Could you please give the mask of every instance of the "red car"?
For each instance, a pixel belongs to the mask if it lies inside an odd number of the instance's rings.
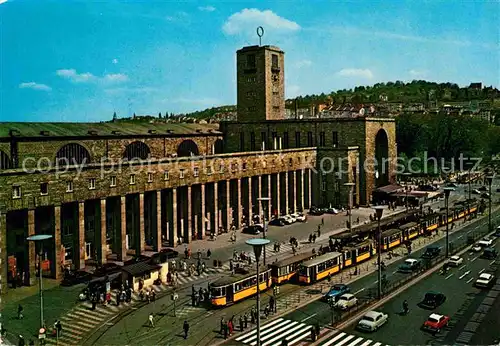
[[[429,331],[435,333],[439,333],[441,329],[442,329],[448,325],[450,319],[449,316],[441,315],[434,313],[432,313],[424,323],[422,327],[423,331]]]

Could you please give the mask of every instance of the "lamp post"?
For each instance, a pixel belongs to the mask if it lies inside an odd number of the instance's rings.
[[[260,204],[260,208],[262,212],[263,228],[263,239],[266,239],[267,226],[265,217],[266,213],[264,210],[264,202],[265,202],[269,203],[270,199],[270,197],[259,197],[258,200]],[[263,257],[263,264],[266,265],[266,249],[264,246]],[[268,204],[265,205],[268,206]]]
[[[375,206],[374,208],[376,213],[376,217],[378,222],[377,243],[378,245],[377,254],[378,276],[378,298],[380,301],[382,294],[382,277],[381,256],[382,247],[381,240],[381,232],[380,221],[382,217],[384,208],[383,206]]]
[[[40,250],[38,267],[39,271],[39,286],[40,306],[40,328],[44,328],[44,321],[43,294],[42,271],[41,265],[43,252],[43,241],[52,238],[52,235],[34,235],[27,238],[28,241],[33,241],[36,245],[37,241],[40,245]]]
[[[406,177],[405,182],[405,207],[407,213],[408,211],[408,199],[409,181],[409,176],[411,176],[411,173],[407,172],[406,172],[402,174]]]
[[[490,233],[492,230],[492,221],[491,216],[492,210],[492,189],[493,175],[489,175],[486,179],[487,179],[489,187],[489,204],[488,230]]]
[[[451,192],[455,190],[454,188],[449,187],[445,187],[444,190],[445,198],[446,218],[446,258],[450,257],[449,256],[449,197]]]
[[[264,248],[270,241],[266,239],[253,238],[255,239],[250,239],[246,241],[246,244],[252,246],[254,251],[256,262],[257,289],[256,300],[257,321],[256,336],[256,346],[261,346],[260,339],[260,290],[259,283],[260,285],[259,260],[260,256],[262,252],[262,248]]]
[[[352,214],[353,196],[353,187],[356,185],[353,183],[347,182],[349,183],[344,183],[344,186],[348,187],[349,189],[348,211],[348,215],[349,229],[350,233],[352,230]]]

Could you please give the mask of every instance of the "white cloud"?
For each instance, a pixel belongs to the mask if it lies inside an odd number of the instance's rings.
[[[345,77],[360,77],[368,79],[372,79],[373,78],[373,74],[371,70],[367,69],[346,68],[337,72],[337,75]]]
[[[112,60],[112,62],[113,64],[117,64],[118,62],[118,58],[117,60],[116,58]]]
[[[61,69],[56,71],[56,74],[61,77],[69,80],[74,83],[100,83],[98,82],[107,83],[123,83],[129,80],[128,75],[119,73],[115,74],[106,74],[101,77],[96,76],[91,73],[87,72],[83,73],[79,73],[74,69]]]
[[[298,61],[293,65],[297,68],[307,67],[312,65],[312,61],[310,60],[305,59],[303,60]]]
[[[0,0],[0,5],[7,2],[9,0]]]
[[[25,82],[19,84],[19,88],[24,89],[29,89],[45,91],[50,91],[53,89],[47,85],[34,82]]]
[[[222,28],[223,32],[229,35],[234,35],[243,32],[255,32],[255,28],[258,26],[262,26],[267,29],[271,29],[274,31],[285,31],[287,32],[300,30],[300,26],[295,22],[281,17],[269,10],[261,11],[255,8],[251,9],[246,8],[241,11],[231,15],[224,24]]]
[[[409,74],[413,77],[421,77],[426,75],[426,71],[420,70],[411,69],[410,71],[409,69]]]
[[[198,10],[208,12],[212,12],[216,10],[216,8],[212,6],[208,5],[210,6],[202,6],[198,7]]]

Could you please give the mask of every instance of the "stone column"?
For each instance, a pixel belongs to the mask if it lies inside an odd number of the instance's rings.
[[[301,201],[301,207],[303,210],[303,211],[305,210],[304,199],[304,185],[305,173],[305,169],[302,169],[301,172],[301,197],[300,195]]]
[[[230,230],[232,218],[232,210],[230,200],[230,180],[226,180],[226,201],[227,205],[226,207],[227,221],[226,230]]]
[[[218,200],[218,182],[214,182],[214,213],[213,217],[215,218],[214,221],[214,228],[216,228],[212,231],[214,231],[216,235],[218,231],[219,219]]]
[[[267,183],[268,187],[267,192],[268,190],[268,196],[270,199],[268,203],[267,208],[268,219],[269,221],[271,220],[272,208],[272,199],[271,180],[271,174],[268,174],[267,177]]]
[[[260,174],[258,177],[258,196],[256,197],[261,198],[262,196],[262,177]],[[265,216],[263,214],[262,206],[260,202],[258,202],[257,205],[258,209],[258,213],[259,217]],[[267,203],[270,205],[271,204],[271,200]],[[261,220],[260,220],[261,222],[263,221]]]
[[[6,212],[0,210],[0,296],[6,293],[8,288],[7,278],[8,266],[8,261],[6,241],[7,237]],[[31,260],[30,262],[30,276],[31,274]]]
[[[289,186],[289,173],[287,170],[285,173],[285,215],[288,215],[289,213],[289,192],[288,194]]]
[[[308,169],[308,208],[312,207],[311,206],[312,200],[312,173],[311,175],[312,170],[310,169]]]
[[[139,246],[138,248],[140,253],[136,253],[136,256],[141,255],[142,253],[145,249],[145,236],[144,215],[144,193],[139,193],[139,239],[138,237],[139,242]]]
[[[99,264],[103,264],[107,262],[107,248],[106,215],[106,198],[102,198],[100,201],[100,214],[101,218],[100,220],[101,224],[100,229],[100,250],[98,254],[99,258]]]
[[[201,184],[201,239],[205,239],[206,223],[206,212],[205,193],[205,184]]]
[[[242,219],[242,199],[241,182],[241,178],[238,178],[237,183],[237,227],[241,227]]]
[[[248,219],[249,217],[248,224],[251,225],[252,223],[253,217],[252,198],[252,177],[248,177],[248,209],[249,207],[248,214]]]
[[[29,260],[29,285],[35,285],[37,280],[36,275],[36,253],[35,242],[29,240],[28,244],[29,248],[29,252],[28,256]],[[32,210],[28,210],[28,236],[31,236],[35,235],[35,209],[30,209]]]
[[[162,199],[162,195],[161,190],[157,190],[156,192],[157,202],[156,204],[157,208],[156,214],[157,218],[156,241],[154,249],[159,252],[161,250],[162,246],[162,240],[163,242],[162,235],[162,202],[161,204]]]
[[[279,217],[281,216],[281,212],[280,195],[280,173],[277,173],[277,180],[276,178],[277,184],[276,190],[277,192],[276,200],[277,206],[277,217]]]
[[[173,237],[172,242],[173,246],[176,246],[178,238],[179,238],[178,232],[177,211],[177,189],[173,187],[172,192],[172,210],[173,208],[172,215],[172,220],[171,224]]]
[[[61,229],[61,206],[54,206],[54,233],[55,265],[55,274],[56,280],[62,279],[63,272],[61,262],[61,236],[62,238]]]
[[[187,186],[187,214],[188,212],[187,221],[187,235],[185,235],[185,243],[191,243],[192,237],[192,198],[191,193],[192,195],[192,190],[191,186]]]
[[[118,260],[123,261],[125,261],[127,252],[126,235],[126,197],[121,195],[120,200],[120,214],[121,218],[120,237],[121,248],[118,254]]]
[[[293,189],[293,213],[296,213],[297,211],[297,179],[296,172],[294,169],[293,174],[293,183],[292,181]]]
[[[85,220],[84,215],[85,205],[84,201],[82,201],[78,203],[78,223],[79,221],[78,228],[78,233],[79,255],[79,263],[75,265],[79,269],[84,269],[85,267],[85,250],[86,252],[85,243]]]

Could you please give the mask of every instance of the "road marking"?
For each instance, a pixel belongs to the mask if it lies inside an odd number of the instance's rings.
[[[391,273],[394,274],[395,274],[399,271],[397,270],[396,270]]]
[[[337,335],[333,338],[331,339],[327,342],[322,345],[324,346],[328,346],[332,344],[337,340],[342,338],[347,334],[343,332],[341,332],[341,333]]]
[[[466,272],[459,277],[459,281],[460,280],[466,276],[466,275],[470,274],[471,271],[470,270]]]
[[[445,278],[446,280],[452,277],[454,274],[453,273],[449,275]]]
[[[378,280],[377,280],[373,283],[376,284],[378,283]]]
[[[470,283],[473,279],[473,277],[472,277],[465,283]]]
[[[485,270],[485,268],[483,268],[483,269],[479,271],[479,274],[483,273]]]
[[[458,269],[461,270],[465,268],[466,266],[467,265],[464,265]]]
[[[473,262],[479,257],[475,257],[470,261]]]
[[[457,239],[461,239],[463,236],[464,235],[459,235],[461,236],[457,237]]]
[[[311,318],[312,318],[318,314],[316,313],[302,320],[301,323],[305,322],[306,321]]]
[[[365,288],[363,288],[354,293],[354,295],[355,295],[365,290]]]
[[[496,263],[496,260],[493,260],[492,263],[491,261],[489,265],[491,266]]]
[[[473,231],[468,231],[467,234],[469,234]]]

